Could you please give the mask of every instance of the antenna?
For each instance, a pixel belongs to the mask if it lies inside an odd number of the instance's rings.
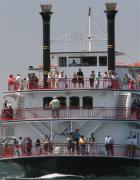
[[[88,51],[91,52],[91,7],[89,7],[88,16]]]
[[[89,7],[88,20],[88,51],[91,52],[91,7]]]

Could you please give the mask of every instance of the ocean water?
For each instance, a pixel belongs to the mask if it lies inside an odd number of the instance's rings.
[[[0,180],[50,180],[48,179],[53,180],[140,180],[140,177],[135,176],[137,175],[125,176],[99,176],[97,177],[93,175],[89,176],[82,176],[68,175],[55,173],[41,176],[32,178],[24,177],[25,175],[23,169],[17,165],[12,163],[6,163],[0,162]]]

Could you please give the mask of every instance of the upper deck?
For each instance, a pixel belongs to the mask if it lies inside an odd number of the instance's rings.
[[[115,72],[111,71],[108,71],[107,52],[101,51],[96,52],[69,52],[51,53],[51,69],[49,73],[48,71],[45,81],[43,78],[42,69],[42,65],[38,68],[34,68],[33,66],[29,66],[30,73],[28,74],[28,78],[23,78],[20,74],[16,77],[10,76],[8,82],[8,91],[4,93],[4,99],[10,99],[15,106],[13,107],[14,111],[14,119],[22,119],[27,120],[37,118],[44,120],[45,117],[48,117],[45,119],[51,119],[51,112],[48,106],[50,101],[52,100],[53,96],[57,96],[60,101],[62,115],[59,117],[66,119],[77,118],[84,119],[107,119],[107,118],[115,120],[118,116],[118,109],[122,108],[124,112],[119,114],[121,120],[138,120],[138,115],[135,119],[128,114],[128,109],[131,109],[131,102],[136,98],[139,102],[139,93],[140,85],[138,77],[139,73],[138,71],[132,71],[128,68],[120,67]],[[78,108],[77,115],[71,116],[75,114],[72,109]],[[103,115],[99,116],[98,109],[100,109]],[[32,115],[35,110],[37,115]],[[120,53],[116,51],[116,55],[120,55]],[[3,119],[6,116],[3,111]],[[91,109],[88,112],[84,109]],[[86,112],[90,116],[85,116]],[[37,76],[37,71],[39,73]]]
[[[90,52],[86,51],[82,51],[80,52],[55,52],[50,54],[51,62],[50,72],[46,72],[46,79],[44,79],[43,70],[42,64],[35,68],[33,66],[29,66],[29,70],[28,74],[25,78],[21,75],[17,74],[17,76],[11,75],[8,80],[8,91],[23,90],[37,90],[35,89],[44,90],[50,89],[53,90],[63,90],[82,89],[117,89],[124,90],[122,89],[129,90],[139,90],[140,86],[139,81],[140,81],[139,72],[139,66],[122,66],[116,65],[116,71],[108,71],[107,51]],[[79,68],[82,73],[83,82],[79,84],[78,78]],[[123,54],[117,51],[116,56]],[[11,80],[14,86],[10,87],[11,85]],[[97,74],[100,73],[100,77],[99,74]],[[127,78],[126,76],[127,73]]]

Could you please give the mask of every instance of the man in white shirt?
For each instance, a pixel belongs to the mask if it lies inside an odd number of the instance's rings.
[[[107,154],[108,155],[112,155],[112,157],[114,153],[113,148],[113,140],[111,136],[109,135],[107,135],[105,139],[105,146]]]

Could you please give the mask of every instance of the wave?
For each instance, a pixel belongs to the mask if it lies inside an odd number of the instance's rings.
[[[67,177],[78,178],[76,177],[80,178],[81,177],[82,179],[83,176],[69,175],[56,173],[52,173],[52,174],[45,175],[40,177],[40,179],[47,179],[60,178],[65,178]]]
[[[75,179],[79,180],[81,179],[84,180],[140,180],[139,177],[133,176],[93,176],[95,175],[86,176],[70,175],[55,173],[51,174],[44,175],[40,177],[31,178],[17,177],[9,177],[0,179],[1,180],[49,180],[47,179],[54,180],[77,180]]]
[[[58,179],[62,180],[63,179],[68,179],[66,180],[70,179],[68,180],[72,179],[72,180],[76,179],[80,179],[85,178],[83,176],[71,175],[65,174],[54,173],[50,174],[44,175],[40,177],[30,178],[19,177],[12,179],[14,178],[6,178],[6,180],[17,180],[15,179],[20,180],[41,180],[54,179]]]

